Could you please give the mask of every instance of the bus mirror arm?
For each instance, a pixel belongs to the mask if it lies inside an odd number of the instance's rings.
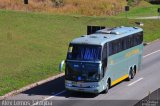
[[[99,67],[98,74],[101,74],[102,70],[102,63],[100,63]]]
[[[65,62],[63,59],[59,65],[59,71],[62,72],[63,71],[63,67]]]

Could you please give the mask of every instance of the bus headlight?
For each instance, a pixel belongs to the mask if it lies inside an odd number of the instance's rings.
[[[72,87],[72,84],[70,83],[66,83],[66,86],[71,87]]]

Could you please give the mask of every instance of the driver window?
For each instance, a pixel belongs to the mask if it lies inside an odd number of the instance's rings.
[[[103,48],[102,57],[102,64],[103,76],[104,76],[107,66],[107,43],[106,43]]]

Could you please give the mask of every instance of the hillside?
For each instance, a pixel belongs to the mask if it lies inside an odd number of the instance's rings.
[[[28,6],[23,4],[23,0],[0,0],[0,9],[18,10],[40,12],[48,12],[60,14],[72,14],[87,15],[97,15],[95,16],[104,15],[114,15],[120,13],[123,9],[126,4],[126,0],[29,0],[29,4]],[[58,1],[60,2],[57,2]]]

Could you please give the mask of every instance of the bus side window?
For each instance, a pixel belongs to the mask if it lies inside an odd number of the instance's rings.
[[[125,36],[122,40],[123,46],[123,50],[126,50],[127,48],[126,42],[126,38]]]
[[[102,63],[104,66],[105,68],[107,65],[107,43],[106,43],[103,48],[102,57],[102,62],[104,63]]]
[[[116,40],[116,44],[117,48],[116,53],[120,52],[120,41],[118,40]]]
[[[110,42],[109,43],[109,56],[117,53],[123,51],[124,47],[124,43],[122,39],[120,39]]]
[[[116,54],[118,50],[118,46],[117,43],[118,45],[117,41],[114,41],[113,44],[113,54]]]
[[[128,41],[129,47],[127,48],[131,48],[132,46],[132,40],[131,36],[128,37]]]
[[[141,44],[142,42],[142,38],[143,40],[141,33],[137,33],[136,35],[137,45]]]
[[[107,55],[107,43],[106,43],[103,48],[102,55],[102,70],[103,72],[102,77],[104,77],[106,71],[107,65],[107,60],[108,62]]]
[[[110,57],[113,53],[113,47],[112,42],[109,42],[109,55]]]
[[[139,32],[139,33],[134,34],[120,39],[109,42],[109,56],[110,56],[117,53],[130,48],[138,45],[142,43],[143,41],[143,32]]]
[[[131,42],[131,47],[134,47],[134,36],[132,35],[130,36]]]
[[[118,46],[119,50],[117,51],[119,52],[123,51],[123,46],[122,39],[119,39]]]
[[[134,46],[137,46],[138,44],[137,38],[137,34],[134,34],[133,36]]]
[[[143,32],[141,32],[139,33],[140,39],[140,45],[143,41]]]
[[[126,37],[125,40],[126,49],[130,48],[130,44],[129,37]]]

